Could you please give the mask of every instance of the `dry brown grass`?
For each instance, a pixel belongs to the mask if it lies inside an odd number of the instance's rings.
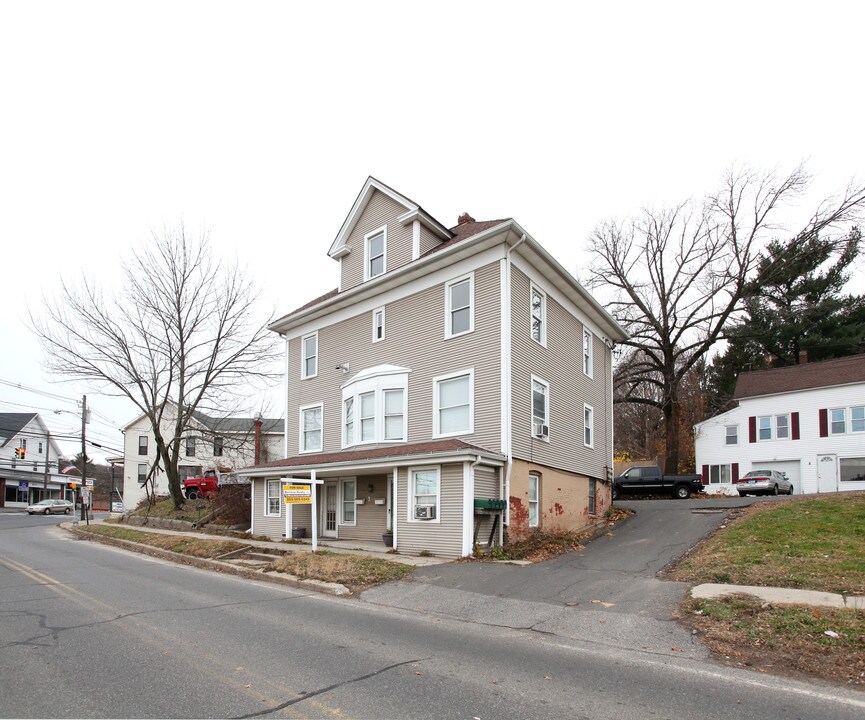
[[[204,539],[173,534],[155,533],[123,527],[103,525],[93,525],[88,528],[87,532],[100,535],[139,543],[149,546],[195,557],[213,559],[246,546],[236,541],[219,539]]]
[[[315,553],[305,552],[290,552],[275,560],[272,565],[272,569],[290,574],[303,579],[314,579],[343,584],[354,592],[372,585],[399,579],[411,573],[414,568],[407,565],[370,557],[340,554],[327,551],[320,551]]]
[[[681,619],[699,632],[704,643],[721,659],[732,664],[775,674],[817,677],[858,689],[865,689],[865,613],[860,611],[798,606],[773,606],[753,597],[739,595],[716,600],[687,600],[679,611]],[[838,637],[826,636],[825,631],[836,633]]]

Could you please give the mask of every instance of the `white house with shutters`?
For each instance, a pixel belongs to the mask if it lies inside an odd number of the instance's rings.
[[[751,470],[768,469],[784,472],[793,483],[795,494],[865,489],[865,354],[832,360],[739,374],[734,398],[738,406],[694,426],[696,463],[707,485],[730,485]]]

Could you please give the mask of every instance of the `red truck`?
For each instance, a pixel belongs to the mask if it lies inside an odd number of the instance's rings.
[[[218,473],[214,470],[206,470],[201,477],[195,477],[184,479],[184,491],[187,499],[194,500],[200,497],[210,497],[218,493],[218,486],[219,480]]]

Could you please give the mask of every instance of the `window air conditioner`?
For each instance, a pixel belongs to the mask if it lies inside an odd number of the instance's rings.
[[[436,515],[436,505],[417,505],[415,508],[415,519],[430,520],[435,519]]]
[[[540,423],[533,423],[533,432],[534,436],[542,438],[548,437],[549,433],[549,429],[548,425]]]

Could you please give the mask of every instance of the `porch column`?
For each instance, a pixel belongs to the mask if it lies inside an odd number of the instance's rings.
[[[316,470],[312,469],[310,476],[310,490],[312,498],[311,513],[312,537],[312,551],[316,553],[318,544],[317,538],[318,534],[317,521],[317,500],[316,495],[317,483]]]

